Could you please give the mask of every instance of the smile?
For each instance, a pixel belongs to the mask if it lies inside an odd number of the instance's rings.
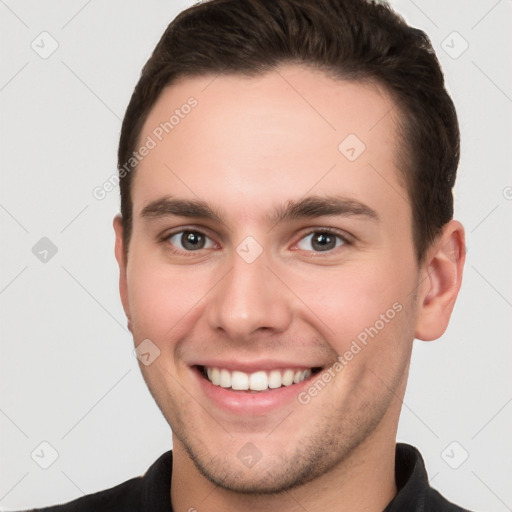
[[[252,391],[259,392],[291,386],[302,382],[322,369],[317,367],[313,368],[294,369],[288,368],[276,369],[269,371],[260,370],[252,373],[248,373],[237,370],[232,371],[223,368],[200,366],[199,368],[203,376],[210,381],[213,385],[228,389],[235,391]]]

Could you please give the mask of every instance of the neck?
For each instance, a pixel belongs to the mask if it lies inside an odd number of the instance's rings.
[[[278,494],[266,495],[252,495],[242,494],[218,487],[205,478],[196,468],[179,440],[173,435],[173,464],[171,488],[171,501],[176,512],[186,511],[233,512],[241,510],[249,510],[263,512],[278,510],[285,512],[314,512],[327,510],[348,511],[382,512],[397,493],[395,481],[395,443],[396,429],[381,424],[372,437],[367,439],[352,452],[350,456],[320,477],[303,485]]]

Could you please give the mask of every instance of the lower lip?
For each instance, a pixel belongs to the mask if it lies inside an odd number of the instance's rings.
[[[219,407],[231,413],[251,415],[261,415],[272,411],[284,406],[288,405],[297,399],[298,394],[311,384],[311,380],[315,378],[317,374],[313,374],[302,382],[288,386],[282,386],[278,388],[255,392],[243,391],[237,391],[212,384],[201,372],[198,368],[192,368],[205,395]]]

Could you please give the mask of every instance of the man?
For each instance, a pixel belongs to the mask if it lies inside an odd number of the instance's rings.
[[[118,154],[122,214],[114,219],[121,299],[141,362],[143,378],[172,430],[174,448],[157,460],[144,476],[46,511],[274,511],[462,511],[429,486],[422,458],[417,448],[396,442],[396,432],[407,379],[413,339],[436,340],[445,332],[460,287],[465,257],[464,227],[453,218],[453,191],[459,155],[459,131],[454,107],[445,89],[442,72],[426,35],[410,27],[385,5],[358,0],[210,0],[184,11],[170,24],[144,68],[124,117]]]

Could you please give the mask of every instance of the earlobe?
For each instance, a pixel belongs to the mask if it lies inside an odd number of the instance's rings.
[[[119,288],[122,305],[128,320],[128,328],[131,332],[131,324],[129,302],[128,295],[127,272],[127,262],[125,257],[124,242],[123,236],[124,232],[122,217],[119,213],[114,217],[113,224],[116,238],[115,239],[115,256],[118,263],[120,273],[119,278]]]
[[[439,338],[446,330],[458,294],[461,286],[465,256],[465,241],[464,228],[460,222],[453,220],[444,226],[443,230],[437,241],[430,250],[424,264],[421,278],[420,291],[418,295],[418,312],[416,324],[415,337],[425,341],[430,341]]]

